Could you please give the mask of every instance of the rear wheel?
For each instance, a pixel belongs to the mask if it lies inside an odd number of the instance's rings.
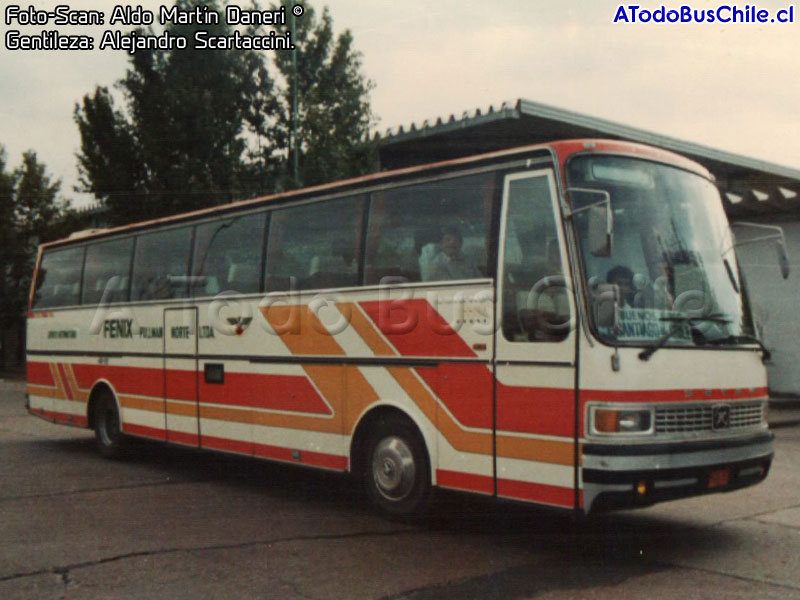
[[[379,422],[366,444],[364,466],[364,483],[367,494],[373,504],[383,513],[390,516],[409,516],[421,514],[427,505],[430,489],[430,467],[422,439],[415,427],[403,419],[394,418]]]
[[[97,399],[94,409],[93,420],[94,424],[96,445],[101,454],[108,457],[119,457],[124,452],[126,438],[122,432],[119,412],[116,402],[110,392],[104,390]]]

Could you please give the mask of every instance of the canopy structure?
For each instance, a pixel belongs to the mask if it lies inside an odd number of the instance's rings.
[[[629,140],[668,149],[701,163],[713,173],[725,199],[726,209],[732,219],[762,216],[770,220],[795,219],[800,215],[800,170],[794,169],[613,122],[523,99],[507,102],[495,107],[443,118],[388,130],[380,139],[380,158],[382,169],[393,169],[518,146],[572,138],[605,138]]]

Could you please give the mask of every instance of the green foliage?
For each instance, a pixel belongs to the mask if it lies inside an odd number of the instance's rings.
[[[117,83],[125,102],[125,112],[116,108],[108,88],[99,87],[75,108],[75,117],[81,136],[81,151],[78,156],[81,178],[85,189],[107,203],[112,224],[162,216],[228,201],[239,191],[238,174],[245,143],[241,135],[256,84],[252,76],[262,60],[256,53],[247,51],[152,50],[133,53],[126,75]],[[173,24],[166,28],[171,34],[191,37],[200,26]],[[216,35],[226,35],[232,31],[224,24],[201,27]],[[186,10],[192,3],[187,0],[179,0],[176,5]],[[217,8],[216,3],[204,3]]]
[[[278,151],[284,151],[282,187],[297,187],[301,185],[312,185],[371,172],[377,169],[377,150],[368,133],[375,122],[367,97],[374,84],[361,76],[361,56],[353,48],[353,36],[348,29],[335,38],[332,17],[326,7],[318,19],[315,10],[306,4],[304,14],[295,20],[294,52],[279,52],[275,54],[275,65],[285,85],[275,90],[275,102],[279,106],[269,130],[270,136],[279,143]],[[290,142],[293,122],[293,97],[296,82],[299,153],[299,182],[293,179],[293,146]],[[292,3],[283,1],[289,15]]]
[[[0,245],[0,264],[3,270],[0,274],[0,326],[5,327],[24,316],[38,244],[64,236],[77,225],[77,216],[69,207],[67,201],[59,198],[60,182],[53,182],[46,172],[45,166],[38,161],[35,152],[29,151],[23,154],[22,164],[11,172],[7,171],[4,153],[0,147],[0,234],[2,238]]]
[[[78,162],[82,186],[106,204],[111,225],[152,218],[297,186],[291,167],[290,140],[292,121],[292,51],[259,52],[244,50],[194,50],[190,41],[188,49],[139,51],[132,55],[126,75],[116,83],[122,98],[122,108],[117,108],[109,88],[99,87],[76,105],[74,115],[82,139]],[[352,50],[352,35],[347,31],[334,39],[332,20],[326,8],[320,20],[306,4],[306,13],[297,20],[296,44],[299,130],[301,139],[300,180],[306,185],[368,172],[376,167],[374,146],[366,141],[372,119],[367,98],[371,85],[360,76],[360,56]],[[192,39],[195,30],[203,29],[214,35],[231,35],[232,29],[221,16],[219,25],[167,25],[166,31]],[[176,5],[185,9],[195,5],[196,0],[177,0]],[[213,1],[202,4],[220,11],[220,3]]]

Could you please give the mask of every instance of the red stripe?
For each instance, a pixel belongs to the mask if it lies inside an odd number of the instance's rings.
[[[562,388],[547,388],[507,386],[498,381],[497,386],[497,426],[499,430],[571,437],[573,433],[574,393],[572,389]]]
[[[443,487],[477,492],[487,494],[494,494],[494,488],[493,478],[489,476],[437,469],[436,473],[438,486]]]
[[[400,353],[406,356],[426,356],[475,357],[476,355],[465,341],[450,326],[428,301],[423,299],[407,299],[403,300],[372,301],[359,303],[365,312]]]
[[[27,361],[27,383],[33,385],[51,386],[53,387],[56,385],[50,369],[50,363],[40,362],[35,362]]]
[[[758,398],[768,395],[767,387],[752,388],[727,388],[707,389],[694,389],[640,390],[581,390],[580,397],[582,401],[644,402],[708,401]]]
[[[239,373],[225,373],[225,384],[208,384],[201,380],[200,389],[201,402],[328,415],[332,414],[331,410],[306,376],[300,375],[295,376]],[[74,364],[73,369],[79,385],[82,389],[90,389],[98,379],[107,379],[119,394],[163,398],[164,370],[155,368]],[[197,373],[193,371],[171,369],[166,371],[167,391],[169,399],[194,401]]]
[[[131,367],[123,366],[79,364],[73,364],[73,371],[80,388],[86,390],[91,389],[98,380],[105,379],[109,381],[118,394],[147,396],[159,399],[163,398],[163,370],[159,368]]]
[[[331,410],[306,376],[300,376],[236,373],[226,373],[224,385],[201,383],[200,394],[201,402],[300,412],[325,415],[332,415]]]
[[[347,457],[341,456],[301,450],[299,451],[281,447],[262,444],[253,444],[255,456],[321,467],[338,470],[346,470],[348,462]],[[299,458],[295,458],[295,453],[299,453]]]
[[[201,439],[202,447],[210,449],[216,449],[248,455],[252,455],[252,443],[241,441],[215,437],[213,436],[203,435]]]
[[[196,447],[200,446],[198,434],[169,430],[167,433],[167,441],[175,443]]]
[[[498,496],[503,497],[569,507],[573,507],[575,500],[573,488],[569,488],[522,481],[503,479],[498,479],[497,483],[498,489]]]
[[[348,463],[347,457],[322,453],[300,450],[264,444],[248,443],[230,439],[211,436],[202,436],[202,443],[205,448],[222,450],[285,462],[315,466],[338,470],[346,470]],[[300,458],[295,458],[297,452]]]
[[[127,434],[136,435],[160,440],[164,441],[167,439],[166,432],[164,429],[128,423],[122,423],[122,431]]]
[[[43,409],[29,408],[30,413],[55,423],[85,427],[89,424],[86,417],[82,415],[71,414],[53,411],[48,411]]]
[[[165,371],[165,394],[167,398],[171,399],[197,402],[197,370],[184,370],[170,369]]]
[[[419,368],[415,370],[457,420],[463,426],[488,429],[492,429],[492,374],[485,364],[469,364],[447,363],[434,368]]]

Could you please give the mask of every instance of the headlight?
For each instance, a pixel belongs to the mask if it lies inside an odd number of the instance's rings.
[[[644,434],[652,432],[653,420],[653,409],[640,409],[606,408],[592,407],[590,420],[592,433],[603,435],[614,434]]]

